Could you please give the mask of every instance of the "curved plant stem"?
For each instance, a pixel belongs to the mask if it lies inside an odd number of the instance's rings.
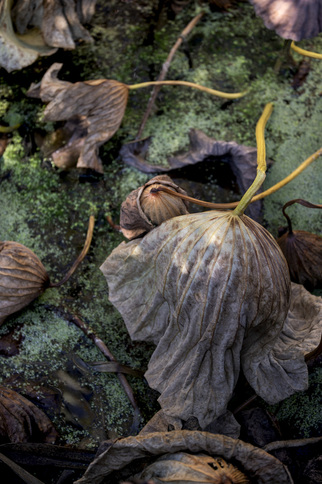
[[[203,16],[204,16],[205,12],[201,12],[193,18],[183,30],[179,36],[176,42],[170,51],[167,59],[162,66],[162,69],[157,80],[162,82],[166,76],[173,58],[178,49],[187,36]],[[136,139],[141,138],[145,125],[150,115],[153,106],[161,86],[154,86],[149,101],[136,137]]]
[[[236,215],[242,215],[252,199],[254,194],[258,191],[265,179],[266,175],[266,153],[264,131],[268,120],[273,110],[273,103],[268,103],[265,107],[261,116],[256,126],[257,157],[257,174],[255,180],[246,192],[238,204],[236,208],[233,213]]]
[[[283,440],[279,441],[271,442],[261,448],[267,452],[271,452],[271,451],[283,448],[287,448],[298,447],[316,443],[321,442],[322,438],[321,436],[319,437],[314,437],[301,439],[287,440]]]
[[[0,133],[10,133],[17,129],[21,126],[22,123],[18,123],[18,124],[11,126],[0,126]]]
[[[88,229],[86,238],[84,246],[82,251],[77,258],[69,270],[63,278],[62,280],[57,283],[51,283],[48,287],[52,288],[53,287],[59,287],[65,283],[72,275],[75,271],[86,255],[89,249],[91,243],[94,227],[95,219],[93,215],[91,215],[89,219]]]
[[[318,59],[322,59],[322,54],[317,53],[305,50],[295,45],[294,41],[292,41],[291,45],[291,49],[300,54],[304,56],[308,56],[309,57]]]
[[[268,189],[257,195],[252,198],[250,203],[257,201],[266,197],[274,193],[283,187],[294,179],[322,154],[322,148],[321,148],[313,154],[297,167],[292,173],[282,180]],[[179,193],[165,187],[160,187],[153,190],[158,191],[164,191],[176,197],[181,198],[195,204],[211,209],[231,209],[237,207],[240,202],[220,203],[215,203],[202,201]]]
[[[248,91],[244,91],[239,93],[227,93],[215,90],[201,85],[186,81],[172,80],[165,80],[161,81],[152,81],[140,83],[132,85],[127,85],[128,89],[137,89],[146,87],[154,85],[158,86],[169,85],[179,85],[189,87],[220,97],[230,99],[236,99],[242,97],[247,94]]]
[[[287,214],[285,210],[288,207],[296,203],[298,203],[302,205],[303,206],[310,208],[317,208],[321,209],[322,205],[320,204],[314,204],[308,201],[301,199],[293,199],[284,204],[282,211],[283,214],[287,221],[288,225],[288,233],[291,234],[293,233],[291,220],[289,216]]]
[[[86,336],[93,341],[96,346],[102,353],[108,361],[118,362],[117,361],[104,342],[98,336],[91,327],[87,325],[84,321],[74,314],[69,311],[63,311],[63,314],[67,320],[71,322],[81,329]],[[120,372],[117,372],[116,375],[126,394],[134,410],[134,418],[132,427],[134,432],[137,433],[139,424],[141,417],[141,413],[134,396],[133,391],[124,374]]]

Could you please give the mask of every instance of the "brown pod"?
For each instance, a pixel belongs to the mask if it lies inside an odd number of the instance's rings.
[[[40,295],[49,285],[49,277],[43,265],[39,259],[30,249],[19,243],[11,241],[0,242],[0,323],[1,325],[8,316],[23,308]]]
[[[120,223],[123,235],[130,240],[138,237],[148,232],[166,220],[181,215],[188,214],[188,203],[183,200],[163,191],[158,191],[158,188],[163,187],[169,188],[178,193],[186,195],[186,192],[173,182],[169,176],[165,175],[160,175],[149,180],[146,184],[131,192],[127,198],[122,204],[121,208]]]
[[[290,275],[292,281],[303,285],[308,289],[311,290],[322,285],[322,237],[306,231],[299,230],[297,231],[287,232],[277,240],[278,243],[287,261],[289,267]]]
[[[283,212],[288,224],[288,231],[283,235],[277,239],[277,241],[287,261],[289,268],[291,280],[296,283],[304,285],[307,289],[312,290],[322,285],[322,237],[317,235],[303,230],[293,231],[291,220],[284,209],[296,203],[309,208],[321,209],[322,205],[312,203],[302,199],[295,199],[286,203],[283,207]]]

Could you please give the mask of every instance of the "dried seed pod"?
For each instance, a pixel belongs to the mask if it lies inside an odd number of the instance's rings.
[[[322,285],[322,237],[306,231],[299,230],[293,232],[291,220],[284,210],[289,206],[295,203],[299,203],[309,208],[322,208],[322,205],[314,204],[301,199],[296,199],[288,202],[283,206],[283,213],[288,223],[288,231],[277,240],[278,243],[287,261],[289,267],[291,280],[294,282],[304,285],[307,289],[311,290]]]
[[[181,215],[188,214],[187,203],[179,198],[171,196],[171,194],[156,190],[160,187],[166,187],[185,195],[187,193],[177,185],[166,175],[161,175],[155,177],[139,188],[131,192],[121,207],[120,224],[124,236],[131,240],[151,231],[154,227],[159,225],[166,220]]]
[[[152,464],[147,467],[140,476],[140,478],[148,479],[152,479],[155,484],[161,484],[166,481],[169,484],[183,483],[198,482],[202,483],[210,482],[214,484],[221,484],[226,482],[232,484],[249,484],[248,478],[236,467],[219,457],[216,458],[202,454],[194,455],[182,452],[171,454],[167,454],[159,458]]]
[[[2,324],[7,316],[23,308],[40,295],[49,285],[49,277],[43,265],[39,259],[30,249],[19,243],[11,241],[0,242],[0,324]]]

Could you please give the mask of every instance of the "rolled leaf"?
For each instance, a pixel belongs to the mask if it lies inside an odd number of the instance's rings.
[[[43,265],[37,256],[29,249],[23,245],[16,242],[9,241],[3,242],[0,241],[0,325],[4,322],[5,318],[10,315],[26,306],[41,294],[42,294],[49,284],[49,277]]]

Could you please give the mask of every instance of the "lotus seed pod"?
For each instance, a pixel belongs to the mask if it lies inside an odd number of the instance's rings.
[[[167,454],[159,458],[145,469],[139,477],[142,479],[150,479],[156,484],[161,484],[165,482],[169,484],[176,484],[179,482],[182,484],[189,484],[192,482],[220,484],[226,483],[233,484],[249,484],[249,479],[237,468],[220,457],[213,457],[202,454],[194,455],[182,452],[171,454]]]
[[[10,315],[23,308],[40,295],[49,286],[49,277],[43,265],[39,259],[30,249],[19,243],[11,241],[0,242],[0,325]]]
[[[121,207],[120,225],[124,236],[131,240],[140,236],[148,232],[168,219],[181,215],[188,214],[187,202],[162,191],[157,191],[158,188],[164,186],[184,195],[187,193],[177,185],[166,175],[160,175],[152,179],[141,187],[131,192]]]

